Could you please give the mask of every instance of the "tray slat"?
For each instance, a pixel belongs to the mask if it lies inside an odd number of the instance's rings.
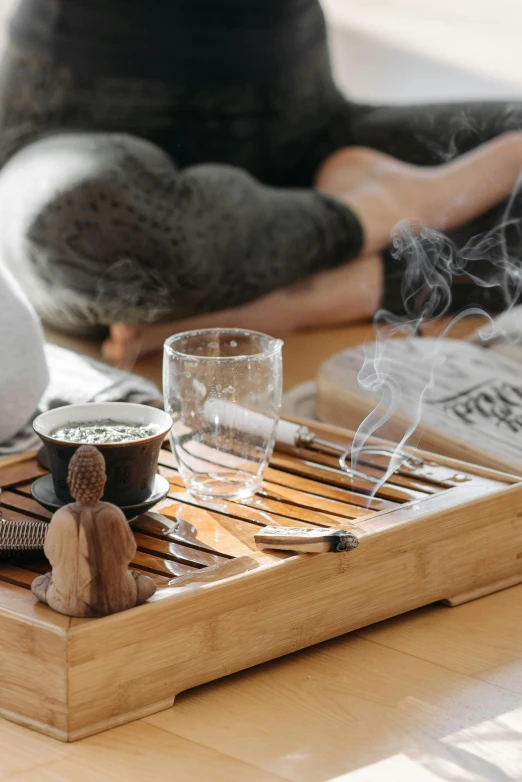
[[[164,540],[160,540],[152,536],[138,532],[134,527],[134,534],[139,550],[145,553],[160,553],[164,558],[173,560],[186,565],[200,567],[210,566],[221,563],[224,557],[219,555],[206,552],[177,543]]]
[[[207,509],[261,526],[267,525],[274,525],[304,527],[328,527],[351,524],[346,518],[331,515],[327,515],[320,511],[310,511],[294,504],[266,501],[261,497],[256,496],[255,500],[238,503],[231,501],[215,501],[197,500],[185,491],[183,487],[169,478],[172,489],[169,493],[169,498],[184,504]],[[284,510],[283,514],[275,511],[274,507]]]
[[[33,482],[31,479],[27,481],[21,481],[19,484],[18,482],[10,486],[9,485],[9,490],[17,494],[21,494],[28,497],[31,497],[31,486]],[[1,500],[1,494],[0,497]]]
[[[23,587],[28,590],[29,590],[37,574],[33,571],[10,562],[3,562],[0,564],[1,576],[1,581]]]
[[[3,468],[0,466],[0,488],[3,489],[7,487],[11,487],[19,483],[27,482],[31,482],[42,475],[46,474],[46,470],[40,467],[35,458],[21,462],[17,464],[12,464]]]
[[[173,533],[179,520],[191,524],[196,521],[198,525],[198,540],[203,546],[207,545],[211,549],[217,552],[225,558],[233,558],[247,555],[251,556],[251,548],[240,540],[217,521],[213,517],[209,512],[189,506],[183,506],[177,503],[167,504],[162,509],[162,517],[158,514],[144,514],[132,522],[133,529],[160,536],[165,539],[169,539],[169,532]]]
[[[338,467],[338,463],[334,460],[334,465],[321,464],[315,460],[311,461],[305,461],[297,457],[278,453],[274,457],[271,463],[280,470],[300,476],[316,479],[329,484],[346,488],[357,491],[364,495],[370,494],[376,488],[371,480],[353,479]],[[379,497],[392,502],[400,504],[425,497],[426,492],[404,487],[397,487],[386,483],[379,489]]]
[[[23,511],[28,515],[34,517],[35,519],[47,521],[51,519],[52,513],[45,509],[31,497],[20,493],[7,490],[4,490],[0,496],[0,500],[2,508],[7,508],[18,511]]]
[[[188,575],[201,568],[193,567],[168,559],[142,552],[138,550],[135,555],[131,563],[131,567],[136,566],[148,572],[154,573],[161,576],[168,576],[172,578],[176,576]]]

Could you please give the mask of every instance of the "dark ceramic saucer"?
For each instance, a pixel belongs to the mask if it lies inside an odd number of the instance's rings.
[[[134,505],[120,506],[128,521],[152,508],[157,503],[164,499],[168,493],[170,487],[167,479],[158,474],[155,477],[153,489],[149,497],[144,502]],[[62,507],[65,503],[58,499],[54,491],[52,474],[47,474],[35,480],[31,487],[31,494],[36,501],[45,508],[50,511],[54,511]]]

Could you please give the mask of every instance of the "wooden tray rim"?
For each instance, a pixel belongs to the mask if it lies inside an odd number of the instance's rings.
[[[276,560],[270,564],[264,563],[251,570],[226,577],[219,581],[177,588],[174,585],[172,594],[111,616],[94,618],[80,618],[66,617],[35,601],[33,605],[27,604],[23,612],[14,607],[0,605],[0,616],[10,617],[30,626],[38,625],[42,630],[62,635],[66,641],[94,632],[99,628],[130,621],[130,617],[139,622],[142,615],[156,611],[173,610],[184,603],[189,605],[202,594],[214,594],[219,590],[228,590],[231,584],[247,579],[252,586],[259,580],[263,581],[269,572],[274,573],[274,567],[287,570],[298,567],[311,556],[323,559],[325,554],[305,555],[297,554],[286,559]],[[474,484],[473,497],[468,496],[471,486],[464,484],[447,489],[420,500],[413,500],[396,508],[370,512],[356,526],[362,545],[367,534],[373,537],[390,533],[389,526],[369,532],[364,530],[364,525],[387,516],[405,516],[394,522],[394,530],[420,520],[425,520],[447,508],[446,501],[449,494],[453,498],[452,509],[468,502],[471,506],[491,494],[519,488],[522,483],[521,477],[414,448],[404,447],[404,451],[455,469],[462,472],[470,472],[478,477],[494,480],[502,484],[497,486]],[[285,416],[285,420],[313,428],[319,426],[324,431],[343,437],[355,435],[352,430],[304,418]],[[390,446],[390,442],[380,438],[369,438],[369,444]],[[35,456],[34,450],[19,455],[18,461],[22,462]],[[9,457],[9,466],[14,461]],[[4,466],[0,459],[0,469]]]
[[[214,597],[220,591],[226,594],[232,584],[242,581],[252,587],[265,582],[273,582],[276,567],[278,576],[283,572],[283,577],[303,567],[307,568],[313,558],[314,567],[320,567],[320,562],[332,564],[331,554],[297,554],[286,559],[282,559],[269,564],[261,564],[257,568],[210,583],[178,588],[179,592],[125,611],[105,617],[86,619],[72,618],[65,634],[69,640],[75,640],[86,635],[97,632],[103,622],[104,629],[126,623],[131,615],[136,622],[140,622],[142,616],[148,615],[149,619],[152,612],[160,613],[174,611],[180,606],[184,605],[187,611],[192,611],[190,621],[194,621],[194,608],[202,603],[199,599],[203,594]],[[421,502],[414,500],[395,509],[381,511],[366,517],[365,521],[372,521],[384,515],[404,514],[404,518],[394,522],[392,531],[388,526],[370,533],[361,531],[359,546],[364,546],[364,538],[371,537],[373,541],[384,536],[390,537],[391,532],[399,536],[404,527],[429,522],[430,518],[439,516],[443,512],[453,511],[465,504],[470,508],[481,503],[484,498],[496,493],[511,491],[515,493],[522,491],[522,482],[507,487],[475,486],[472,499],[468,495],[468,491],[463,487],[447,490],[436,495],[431,495]],[[454,501],[449,509],[444,501],[450,492],[455,499],[457,491],[460,495],[459,501]],[[358,549],[339,556],[339,566],[342,560],[349,563],[349,557],[357,555]],[[235,606],[239,605],[236,593],[234,595]],[[429,503],[429,509],[424,503]]]

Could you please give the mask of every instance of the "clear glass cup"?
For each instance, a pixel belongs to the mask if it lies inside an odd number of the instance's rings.
[[[282,391],[282,341],[260,333],[234,329],[206,329],[178,334],[168,338],[164,346],[163,381],[165,409],[172,417],[173,425],[170,434],[172,448],[176,456],[180,473],[189,492],[204,499],[244,499],[253,495],[259,488],[274,445],[277,424],[279,419]]]

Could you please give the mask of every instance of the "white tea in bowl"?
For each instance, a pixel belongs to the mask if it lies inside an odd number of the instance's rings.
[[[107,420],[79,422],[61,427],[51,432],[51,437],[58,440],[74,443],[95,445],[131,442],[153,437],[159,433],[160,427],[155,424],[138,424],[117,422],[111,419]]]

